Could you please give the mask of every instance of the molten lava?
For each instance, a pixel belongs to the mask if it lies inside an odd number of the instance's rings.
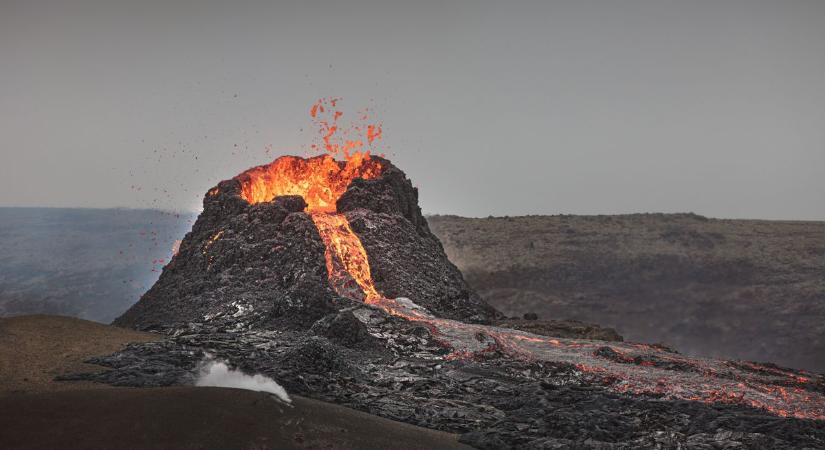
[[[374,285],[370,272],[370,268],[367,255],[358,236],[354,234],[346,217],[341,214],[311,213],[312,218],[325,244],[325,258],[330,284],[339,295],[349,298],[361,299],[366,303],[372,304],[378,302],[381,298]]]
[[[724,361],[686,357],[643,344],[613,343],[545,337],[510,329],[464,323],[434,316],[408,299],[387,299],[378,292],[371,276],[368,256],[360,240],[343,214],[336,213],[336,202],[355,178],[377,178],[384,168],[367,154],[354,153],[343,163],[327,155],[306,159],[288,156],[280,158],[271,164],[250,169],[237,177],[242,186],[242,197],[251,203],[265,202],[281,195],[301,195],[308,205],[308,211],[325,245],[325,260],[330,285],[339,295],[371,304],[392,315],[424,324],[450,352],[444,359],[467,359],[497,353],[513,358],[542,361],[569,362],[616,392],[715,403],[738,403],[769,411],[779,416],[825,420],[825,400],[822,393],[825,389],[814,375],[787,373],[774,369],[746,365],[732,366]]]
[[[336,208],[335,203],[355,178],[371,179],[379,176],[382,171],[381,163],[366,153],[355,152],[344,162],[336,161],[331,155],[324,155],[307,159],[291,156],[285,156],[277,159],[270,164],[254,167],[240,174],[235,178],[241,182],[241,196],[251,204],[272,201],[276,196],[299,195],[307,202],[307,212],[335,212]]]
[[[383,169],[379,161],[370,158],[369,154],[356,152],[348,155],[345,162],[340,162],[327,155],[307,159],[291,156],[284,156],[267,165],[255,167],[244,172],[237,177],[241,184],[241,196],[250,203],[268,202],[279,196],[290,195],[301,195],[307,204],[307,210],[311,216],[325,245],[325,258],[330,284],[340,296],[359,299],[367,303],[375,303],[380,297],[372,281],[367,254],[359,239],[353,232],[345,216],[336,212],[336,202],[355,178],[372,179],[380,175]]]
[[[372,303],[376,302],[380,297],[372,281],[367,254],[359,239],[353,232],[345,216],[336,213],[336,203],[355,178],[373,179],[381,175],[383,168],[379,161],[370,157],[370,150],[362,152],[363,138],[350,139],[350,132],[364,134],[369,145],[380,139],[382,132],[380,125],[370,124],[356,125],[342,131],[338,122],[344,114],[336,108],[340,99],[321,99],[312,106],[310,114],[314,122],[318,126],[324,149],[328,154],[311,158],[288,156],[281,157],[269,164],[252,168],[235,177],[241,184],[241,197],[250,203],[268,202],[279,196],[298,195],[302,197],[325,245],[325,258],[330,284],[339,295]],[[334,155],[342,156],[345,161],[335,161]],[[331,118],[324,118],[324,114],[330,114]]]

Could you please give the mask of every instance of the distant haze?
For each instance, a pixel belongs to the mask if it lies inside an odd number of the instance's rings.
[[[384,151],[419,187],[424,212],[475,216],[560,213],[587,214],[691,211],[708,216],[785,219],[825,219],[825,2],[818,0],[626,1],[446,2],[410,1],[251,2],[63,0],[0,1],[0,205],[152,207],[197,210],[204,192],[218,181],[284,154],[305,154],[314,137],[308,114],[310,105],[320,97],[341,96],[344,111],[370,107],[384,126]]]

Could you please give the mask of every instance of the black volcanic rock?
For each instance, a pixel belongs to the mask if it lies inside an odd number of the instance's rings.
[[[242,326],[262,327],[281,326],[306,328],[322,317],[337,311],[336,305],[343,301],[330,287],[324,256],[324,244],[310,215],[304,212],[307,203],[299,196],[280,196],[269,202],[250,204],[241,195],[241,182],[236,178],[219,183],[205,195],[203,211],[181,244],[179,252],[165,268],[156,284],[131,308],[115,321],[116,325],[141,329],[162,329],[189,322],[202,322],[225,316],[237,317]],[[384,167],[379,178],[368,180],[356,178],[337,202],[338,211],[345,214],[367,253],[376,287],[385,297],[410,297],[437,315],[460,320],[485,323],[500,315],[470,290],[459,271],[447,258],[439,241],[430,231],[418,205],[418,193],[404,174],[386,159],[375,157]]]
[[[317,321],[312,326],[311,331],[317,335],[325,337],[331,341],[350,348],[373,344],[374,340],[368,331],[366,326],[350,311],[343,311],[336,314],[332,314]]]
[[[493,319],[499,317],[499,313],[480,299],[465,283],[461,273],[446,257],[439,241],[425,228],[416,231],[415,225],[400,214],[375,213],[365,209],[356,209],[345,213],[353,230],[359,237],[370,258],[370,268],[376,287],[388,298],[406,297],[440,316],[477,323],[488,323]]]
[[[820,449],[825,441],[825,422],[778,417],[761,410],[727,401],[713,404],[648,396],[621,395],[610,391],[602,377],[566,363],[515,359],[498,356],[468,360],[437,358],[444,351],[433,344],[426,329],[414,327],[364,304],[347,311],[365,325],[368,331],[384,348],[349,348],[340,341],[350,339],[350,333],[329,332],[329,318],[322,319],[313,330],[252,330],[223,331],[233,321],[231,317],[220,317],[206,324],[193,324],[175,330],[166,341],[132,344],[117,354],[88,361],[110,368],[106,371],[62,376],[66,380],[93,380],[121,386],[160,386],[192,383],[204,353],[244,372],[271,377],[293,394],[304,395],[396,420],[463,435],[461,441],[480,449],[579,449],[600,450],[671,449],[676,450],[735,449]],[[612,359],[621,359],[616,351],[605,344],[597,352]],[[342,323],[353,323],[347,314],[335,318]],[[666,370],[680,371],[685,369],[674,366]],[[324,337],[312,334],[323,329]],[[387,350],[396,356],[387,359]]]
[[[301,197],[278,198],[271,202],[251,205],[238,196],[240,186],[236,180],[228,180],[221,183],[204,198],[204,210],[182,242],[178,253],[164,269],[158,281],[132,308],[114,321],[116,325],[140,329],[165,328],[181,323],[207,321],[212,318],[228,315],[241,318],[252,311],[261,312],[271,322],[285,316],[287,324],[307,326],[319,318],[334,311],[333,303],[336,296],[328,286],[323,243],[311,218],[301,211],[305,206]]]
[[[436,239],[432,234],[418,204],[418,191],[402,171],[391,164],[388,160],[378,157],[373,157],[386,166],[379,178],[367,180],[358,178],[353,181],[347,190],[338,200],[336,204],[337,211],[343,213],[358,209],[365,209],[372,212],[403,216],[424,237]]]

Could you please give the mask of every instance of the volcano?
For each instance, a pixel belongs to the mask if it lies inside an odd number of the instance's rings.
[[[117,325],[146,330],[205,320],[240,308],[256,311],[263,322],[254,324],[307,325],[336,310],[342,298],[374,303],[381,298],[416,297],[416,302],[443,317],[474,323],[487,323],[502,316],[471,291],[458,270],[447,258],[439,241],[430,231],[418,205],[418,193],[404,173],[383,158],[357,152],[343,162],[326,155],[306,159],[286,155],[269,164],[250,169],[210,189],[203,200],[204,209],[155,285],[130,309],[115,321]]]
[[[66,377],[131,386],[192,384],[203,358],[220,358],[239,370],[268,375],[294,393],[344,405],[388,418],[463,435],[462,440],[479,448],[823,448],[825,444],[825,376],[764,363],[684,357],[668,347],[626,342],[599,327],[569,326],[560,334],[560,322],[526,321],[505,317],[473,293],[430,230],[418,204],[418,193],[404,173],[385,158],[355,152],[339,162],[329,155],[307,158],[287,156],[245,172],[210,189],[204,197],[204,209],[154,286],[130,309],[114,322],[120,326],[167,333],[165,341],[134,344],[119,353],[90,361],[112,369],[106,372]]]

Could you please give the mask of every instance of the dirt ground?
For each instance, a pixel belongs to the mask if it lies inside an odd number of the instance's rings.
[[[109,387],[93,383],[54,382],[54,376],[65,373],[103,369],[81,362],[89,357],[113,352],[129,342],[159,339],[158,335],[136,332],[72,318],[52,316],[25,316],[0,320],[0,449],[96,449],[107,448],[130,449],[398,449],[454,449],[469,448],[457,442],[457,436],[384,419],[340,406],[294,396],[292,405],[286,405],[265,393],[226,388],[184,387],[142,389]]]
[[[66,373],[91,372],[103,369],[98,366],[82,363],[91,356],[110,354],[120,349],[130,342],[157,340],[163,338],[158,335],[117,328],[85,320],[60,316],[32,315],[0,319],[0,395],[12,392],[45,392],[87,388],[91,387],[101,389],[110,387],[88,382],[53,382],[54,377]]]

